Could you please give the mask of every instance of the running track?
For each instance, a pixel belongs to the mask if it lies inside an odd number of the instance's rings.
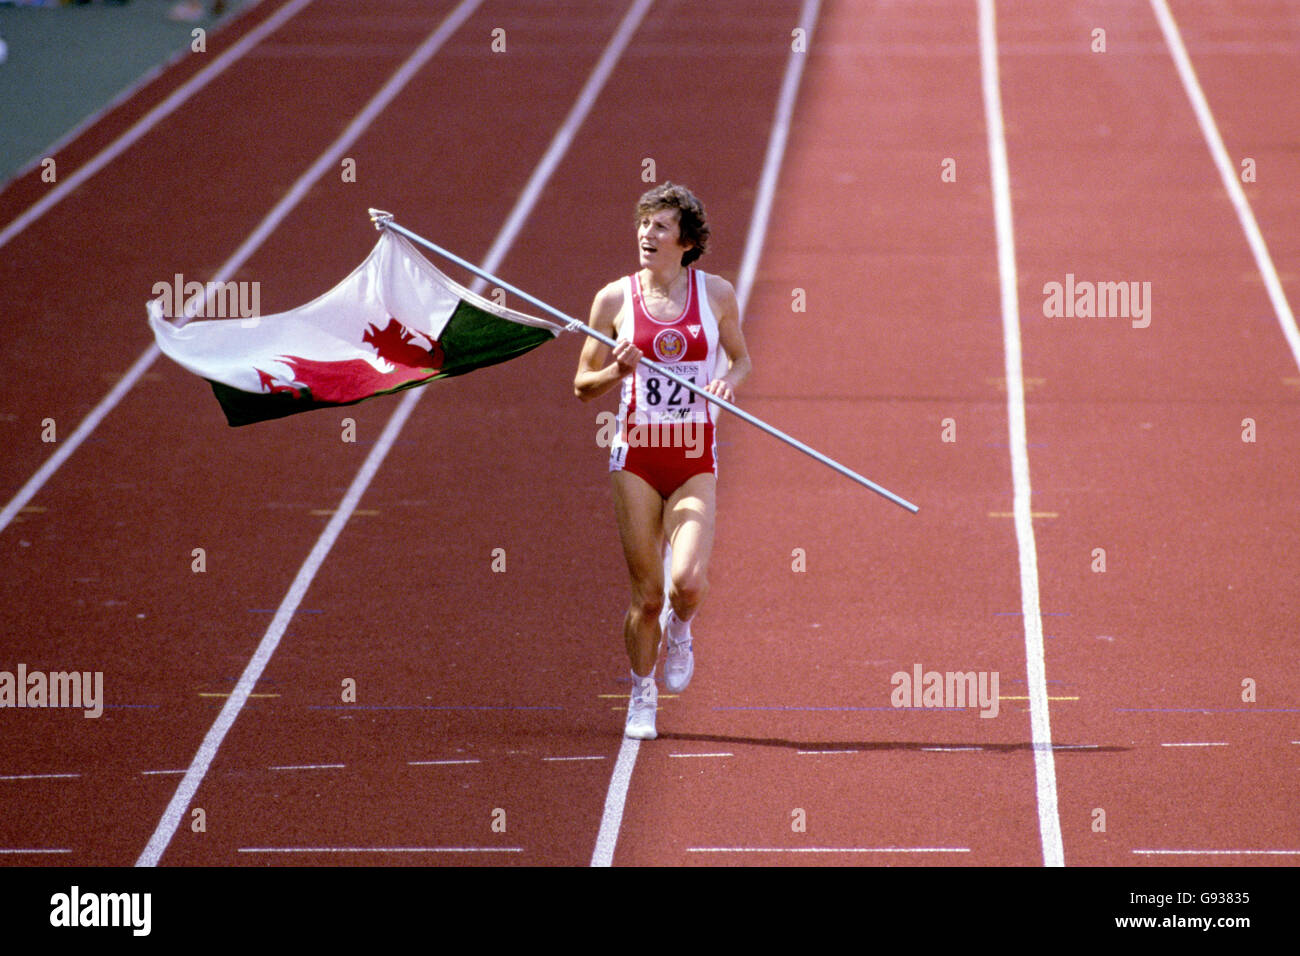
[[[174,273],[260,282],[264,313],[302,304],[346,275],[372,244],[367,205],[479,261],[496,254],[502,276],[576,316],[632,259],[630,216],[645,158],[707,199],[716,241],[705,267],[737,280],[786,70],[805,58],[746,320],[756,371],[740,397],[746,407],[922,505],[914,518],[738,423],[724,427],[714,589],[697,626],[699,669],[686,695],[662,699],[659,741],[634,747],[620,740],[626,668],[619,633],[626,587],[592,410],[568,388],[580,344],[566,338],[513,363],[396,398],[230,431],[203,383],[164,360],[152,363],[0,533],[3,668],[103,670],[106,714],[10,709],[0,715],[0,859],[11,865],[515,864],[1295,865],[1300,856],[1296,551],[1300,367],[1283,331],[1296,298],[1300,116],[1284,107],[1300,79],[1300,20],[1284,3],[1172,3],[1172,13],[1230,162],[1257,161],[1244,193],[1267,258],[1253,250],[1151,2],[996,4],[970,2],[648,5],[527,4],[312,1],[286,18],[97,173],[6,242],[0,276],[7,306],[0,381],[1,487],[8,503],[56,450],[40,434],[51,417],[63,442],[150,344],[143,302]],[[207,57],[179,62],[57,154],[66,177],[286,5],[266,0],[212,39]],[[917,663],[935,671],[998,671],[1001,713],[891,708],[889,675]],[[1044,316],[1042,287],[1069,273],[1081,280],[1151,282],[1152,323]],[[300,573],[331,526],[338,532],[219,747],[200,751]],[[32,174],[0,191],[0,224],[11,224],[52,188]],[[350,124],[422,43],[429,58],[356,130]],[[585,87],[596,94],[542,181],[537,170]],[[347,520],[331,522],[364,462],[388,450]],[[818,13],[807,53],[792,53],[792,32],[808,9]],[[541,188],[516,233],[501,231],[531,184]],[[335,148],[356,161],[357,183],[342,182]],[[358,442],[340,441],[342,418],[355,419]],[[1010,192],[997,185],[1002,141]]]

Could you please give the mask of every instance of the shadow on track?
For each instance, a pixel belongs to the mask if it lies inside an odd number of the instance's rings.
[[[1009,743],[946,742],[938,741],[804,741],[779,738],[749,737],[707,734],[660,732],[658,740],[693,741],[713,743],[744,744],[802,750],[920,751],[941,748],[962,748],[999,753],[1029,752],[1040,746],[1031,742]],[[1132,747],[1114,746],[1089,746],[1062,744],[1052,745],[1056,753],[1120,753],[1130,751]]]

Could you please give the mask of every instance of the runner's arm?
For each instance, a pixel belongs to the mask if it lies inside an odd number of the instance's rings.
[[[621,339],[613,349],[594,338],[586,337],[574,381],[574,394],[583,401],[590,401],[605,393],[634,369],[641,356],[640,351],[630,342]],[[614,282],[604,287],[594,299],[589,321],[592,328],[611,338],[615,338],[617,334],[614,323],[622,304],[623,294],[620,283]]]
[[[708,383],[707,391],[727,401],[734,401],[735,390],[753,370],[740,322],[738,301],[732,284],[721,276],[709,275],[706,290],[718,321],[719,341],[729,360],[728,372]]]

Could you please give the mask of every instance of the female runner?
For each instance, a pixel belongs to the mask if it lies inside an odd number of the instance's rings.
[[[581,354],[574,384],[576,396],[588,402],[622,382],[619,415],[609,463],[619,531],[631,579],[632,599],[624,624],[624,639],[631,666],[633,686],[624,734],[635,739],[655,739],[657,700],[655,672],[665,598],[663,550],[665,539],[673,551],[666,598],[670,607],[662,633],[666,646],[664,674],[666,688],[675,693],[685,689],[695,669],[690,622],[708,590],[707,573],[714,532],[716,476],[715,405],[637,362],[643,354],[727,402],[751,370],[734,289],[728,281],[690,266],[705,253],[710,232],[702,204],[687,188],[667,182],[643,194],[636,207],[639,271],[607,284],[594,298],[589,325],[618,342],[613,349],[589,337]]]

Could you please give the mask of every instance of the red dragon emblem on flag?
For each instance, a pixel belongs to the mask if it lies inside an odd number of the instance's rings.
[[[390,371],[380,371],[363,358],[334,361],[322,361],[287,355],[278,358],[292,369],[292,380],[285,381],[261,369],[256,369],[263,393],[291,393],[297,398],[310,398],[319,402],[349,403],[380,392],[394,389],[408,382],[427,378],[442,368],[445,354],[438,342],[407,328],[391,316],[383,330],[374,323],[369,324],[363,334],[361,345],[371,347],[379,358],[392,367]]]

